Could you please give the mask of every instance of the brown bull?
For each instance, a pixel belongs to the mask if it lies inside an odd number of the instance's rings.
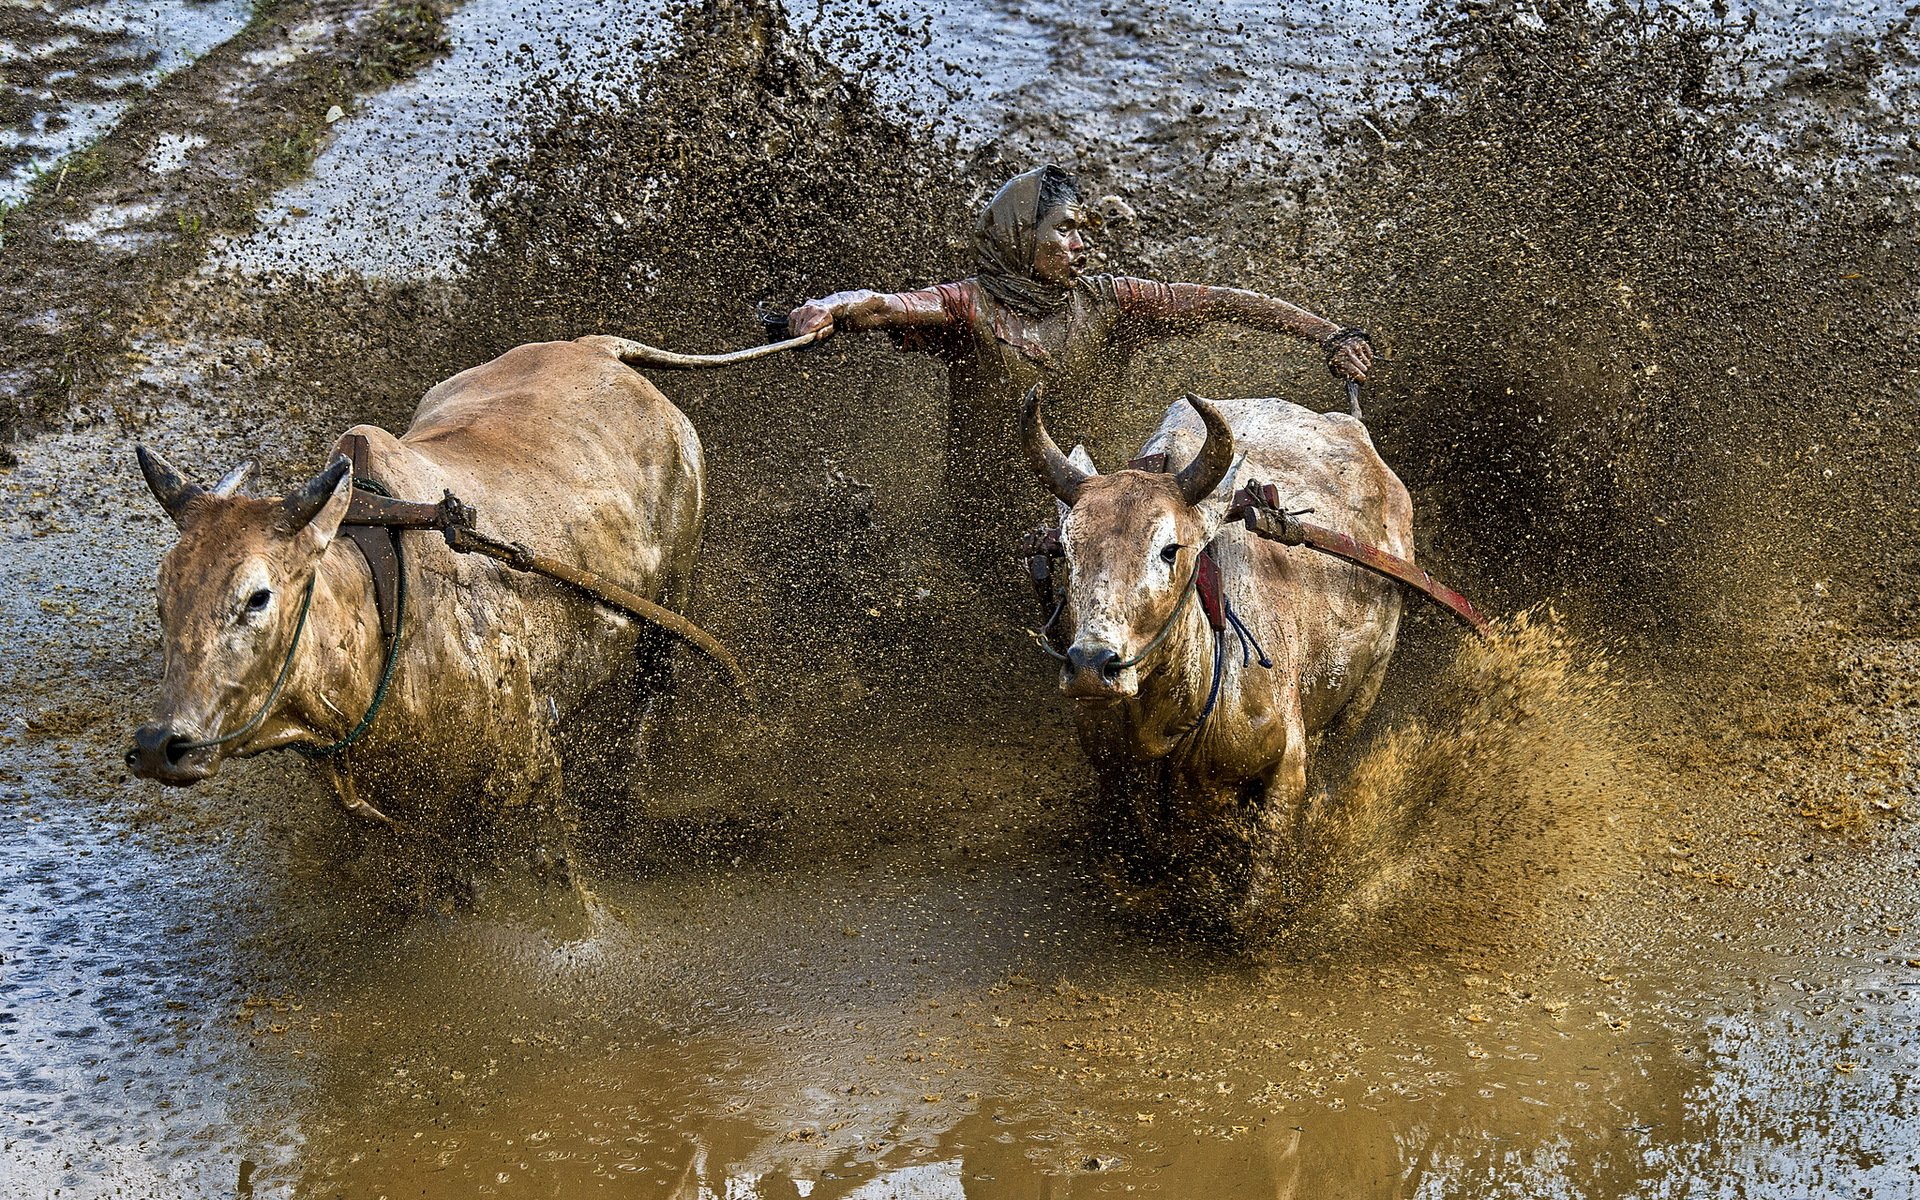
[[[347,807],[364,815],[446,827],[470,816],[558,798],[557,730],[608,712],[615,727],[588,735],[628,766],[639,747],[639,705],[662,681],[670,646],[663,633],[536,575],[518,574],[477,555],[456,555],[433,533],[405,534],[405,620],[387,696],[350,754],[315,760]],[[343,457],[285,499],[239,496],[239,470],[209,492],[142,447],[139,458],[148,483],[181,532],[161,563],[158,591],[165,670],[153,721],[138,730],[127,762],[138,776],[186,786],[215,773],[225,760],[283,747],[334,745],[360,723],[374,699],[387,657],[365,557],[337,534],[349,506],[352,478]],[[646,359],[620,339],[592,337],[521,346],[431,388],[402,437],[368,425],[353,429],[369,441],[372,477],[397,496],[434,501],[449,489],[478,510],[483,531],[603,575],[672,609],[684,608],[703,524],[705,480],[701,444],[686,416],[622,360]]]
[[[1078,738],[1096,768],[1107,845],[1128,884],[1168,904],[1176,917],[1233,938],[1244,939],[1287,909],[1291,850],[1307,817],[1309,756],[1322,738],[1355,727],[1376,699],[1394,646],[1402,602],[1395,587],[1367,571],[1314,551],[1261,540],[1223,519],[1238,475],[1275,483],[1294,509],[1310,509],[1316,522],[1409,559],[1413,554],[1411,502],[1403,485],[1379,457],[1360,421],[1271,399],[1176,403],[1136,460],[1162,454],[1178,472],[1130,469],[1099,475],[1082,451],[1064,455],[1043,426],[1038,392],[1029,394],[1024,430],[1026,456],[1059,502],[1064,578],[1054,636],[1064,641],[1060,689],[1076,701]],[[1218,566],[1221,596],[1245,629],[1216,632],[1196,594],[1197,558],[1205,550]]]

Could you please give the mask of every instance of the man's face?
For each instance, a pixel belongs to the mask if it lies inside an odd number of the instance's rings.
[[[1086,225],[1084,214],[1079,205],[1070,204],[1056,207],[1043,218],[1036,232],[1036,246],[1032,268],[1036,277],[1049,282],[1064,285],[1072,282],[1086,266],[1087,244],[1083,236]]]

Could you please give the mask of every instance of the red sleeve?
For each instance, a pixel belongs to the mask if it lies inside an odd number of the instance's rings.
[[[1123,318],[1136,325],[1152,328],[1177,328],[1204,318],[1217,289],[1202,285],[1183,283],[1170,284],[1132,277],[1115,277],[1112,282],[1117,303]]]
[[[955,283],[946,283],[909,292],[897,293],[892,297],[925,323],[887,329],[888,334],[899,350],[929,353],[943,359],[952,360],[963,356],[972,349],[974,317],[974,283],[969,280]]]

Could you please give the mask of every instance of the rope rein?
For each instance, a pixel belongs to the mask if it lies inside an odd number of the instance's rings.
[[[1196,558],[1196,565],[1174,608],[1156,634],[1132,657],[1108,665],[1108,669],[1116,671],[1136,666],[1153,654],[1172,633],[1187,605],[1198,589],[1201,567]],[[1212,629],[1209,621],[1207,626],[1214,635],[1211,678],[1207,697],[1199,713],[1175,738],[1176,743],[1195,737],[1202,729],[1217,705],[1224,672],[1224,632]],[[1036,645],[1056,661],[1067,662],[1071,659],[1052,645],[1051,634],[1064,609],[1066,597],[1063,588],[1049,617],[1037,630],[1029,631]],[[1250,661],[1247,649],[1249,643],[1258,651],[1260,666],[1270,668],[1273,664],[1228,604],[1225,609],[1242,642],[1243,667]]]
[[[317,578],[317,571],[316,576],[309,579],[302,601],[293,637],[279,672],[263,704],[246,723],[238,729],[217,738],[174,743],[174,749],[181,754],[225,744],[250,735],[261,725],[274,706],[289,677],[294,660],[305,626]]]

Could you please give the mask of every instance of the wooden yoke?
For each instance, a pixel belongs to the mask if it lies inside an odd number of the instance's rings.
[[[1227,517],[1243,520],[1246,528],[1257,536],[1291,546],[1303,546],[1337,557],[1411,588],[1448,611],[1483,637],[1487,635],[1488,621],[1463,594],[1438,581],[1410,561],[1361,542],[1339,532],[1301,521],[1282,506],[1275,485],[1255,482],[1236,491]]]

